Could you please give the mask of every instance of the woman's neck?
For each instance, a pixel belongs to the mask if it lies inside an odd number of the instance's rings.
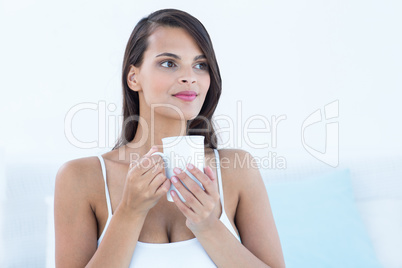
[[[172,119],[166,120],[166,118],[163,120],[146,120],[146,118],[141,118],[138,124],[136,133],[133,140],[127,143],[124,147],[124,152],[119,153],[120,157],[127,156],[127,153],[133,153],[137,154],[141,156],[145,154],[150,150],[152,146],[157,145],[159,153],[163,151],[163,146],[162,139],[166,137],[178,136],[182,136],[186,135],[187,121],[185,120],[180,120]]]

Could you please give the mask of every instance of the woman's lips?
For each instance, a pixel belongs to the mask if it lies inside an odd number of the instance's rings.
[[[174,95],[174,96],[182,100],[187,101],[192,101],[198,96],[196,95],[187,95],[181,94],[178,94]]]

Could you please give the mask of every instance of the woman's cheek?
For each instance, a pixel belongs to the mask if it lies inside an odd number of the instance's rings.
[[[161,90],[162,92],[167,85],[169,83],[167,82],[173,78],[169,77],[169,75],[166,75],[166,73],[160,72],[158,74],[154,76],[151,80],[154,88],[156,88],[156,90]]]
[[[210,86],[210,79],[209,74],[208,76],[204,78],[201,80],[202,82],[201,86],[202,88],[205,92],[205,94],[206,94]]]

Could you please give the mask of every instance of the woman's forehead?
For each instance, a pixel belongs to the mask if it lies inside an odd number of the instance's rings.
[[[203,54],[201,50],[196,42],[190,34],[185,30],[181,28],[177,27],[159,27],[148,37],[148,54],[156,56],[156,55],[167,52],[182,56],[188,55],[192,57]]]

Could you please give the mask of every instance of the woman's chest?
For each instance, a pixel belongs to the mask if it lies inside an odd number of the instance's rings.
[[[174,202],[169,202],[166,197],[162,197],[154,207],[149,210],[139,237],[139,241],[151,243],[167,243],[188,240],[194,237],[193,233],[186,227],[186,218],[178,208]],[[206,154],[205,162],[205,166],[209,166],[213,171],[215,175],[215,179],[216,187],[220,194],[222,200],[224,196],[225,212],[233,227],[234,225],[234,219],[238,199],[238,195],[229,184],[230,180],[225,176],[225,170],[218,169],[215,160],[210,154]],[[106,162],[107,182],[111,205],[113,214],[117,208],[121,201],[123,194],[125,183],[125,178],[127,174],[127,170],[117,166],[113,166],[113,163]],[[96,210],[96,214],[98,226],[98,238],[101,235],[108,219],[108,212],[106,203],[105,190],[97,195]],[[218,219],[222,214],[221,201],[215,208],[213,213]],[[218,175],[222,177],[222,185],[219,184]]]

